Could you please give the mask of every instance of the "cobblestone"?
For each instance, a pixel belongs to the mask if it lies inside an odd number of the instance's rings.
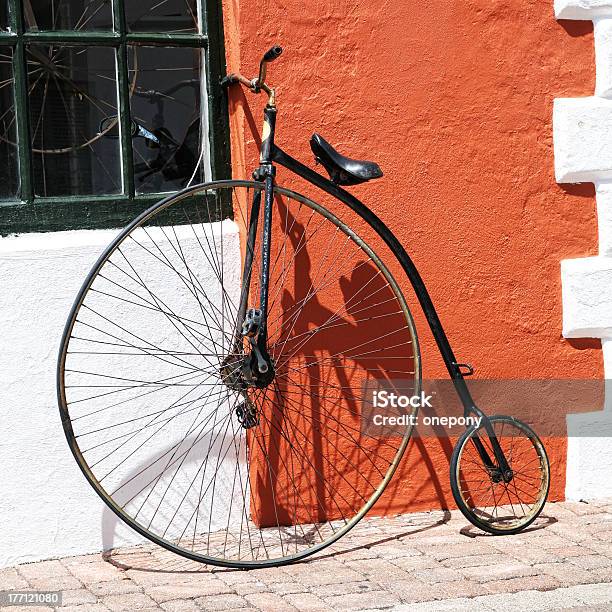
[[[181,600],[174,600],[165,602],[161,604],[161,608],[167,612],[200,612],[201,608],[196,604],[194,600],[188,600],[183,599]]]
[[[77,589],[75,590],[66,590],[62,592],[62,602],[63,606],[76,606],[84,604],[97,603],[97,597],[89,591],[85,589]]]
[[[59,575],[57,576],[30,578],[29,577],[28,582],[33,589],[42,591],[53,590],[69,590],[81,588],[82,583],[74,577],[69,575]]]
[[[18,572],[15,568],[7,568],[0,570],[0,590],[11,590],[27,588],[28,584],[25,578],[21,575]]]
[[[195,598],[199,596],[213,596],[225,594],[231,591],[228,587],[219,581],[215,582],[203,581],[202,585],[187,583],[189,584],[179,584],[155,586],[145,590],[156,602],[160,603],[171,600],[178,599],[186,599]]]
[[[103,555],[92,555],[34,563],[0,570],[0,590],[63,590],[63,605],[59,612],[182,612],[251,610],[255,612],[369,610],[423,611],[434,610],[472,611],[573,609],[578,610],[612,610],[612,502],[588,504],[576,502],[549,504],[544,515],[530,531],[515,536],[491,537],[470,526],[456,513],[435,512],[368,520],[361,531],[359,526],[328,550],[304,562],[285,567],[243,571],[207,567],[182,559],[154,546],[122,549]],[[35,612],[52,608],[26,607],[23,612]],[[20,607],[11,607],[7,612],[17,612]]]
[[[371,590],[376,590],[380,588],[380,586],[368,581],[361,581],[357,582],[348,582],[316,586],[316,593],[319,597],[323,597],[355,593]]]
[[[87,603],[89,604],[77,605],[71,605],[60,608],[62,612],[109,612],[109,609],[101,603]],[[11,610],[8,612],[12,612],[12,608]]]
[[[532,575],[493,581],[486,584],[487,589],[494,593],[510,593],[529,590],[549,590],[559,587],[562,583],[554,577],[547,575]]]
[[[252,606],[261,610],[272,610],[275,612],[295,612],[296,608],[286,600],[276,593],[267,592],[269,593],[256,593],[244,596],[245,598]]]
[[[330,609],[327,604],[317,596],[311,593],[300,593],[298,594],[292,594],[284,596],[284,599],[296,608],[302,612],[326,612]]]
[[[370,591],[362,593],[354,593],[346,595],[323,598],[326,603],[332,608],[336,610],[360,610],[370,608],[386,608],[400,603],[399,597],[387,591],[379,590],[377,591]]]
[[[226,594],[214,596],[197,598],[195,601],[199,606],[205,610],[216,611],[221,611],[251,607],[244,598],[235,594]]]
[[[111,595],[102,599],[102,603],[113,612],[118,612],[140,610],[151,607],[156,607],[155,603],[149,596],[142,593],[131,593],[127,594]]]
[[[85,584],[90,584],[113,580],[122,577],[123,572],[109,563],[102,561],[97,561],[92,563],[74,564],[66,566],[70,574]]]
[[[493,566],[480,566],[461,569],[462,574],[469,579],[481,583],[485,583],[498,580],[503,580],[532,575],[537,575],[537,571],[532,567],[527,565],[514,562],[510,560],[506,563]]]
[[[87,586],[88,590],[98,597],[103,597],[107,595],[114,595],[131,593],[140,591],[141,589],[138,585],[128,579],[123,579],[121,580],[106,581],[100,583],[90,584]]]

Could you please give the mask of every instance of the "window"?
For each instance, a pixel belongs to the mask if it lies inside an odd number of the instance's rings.
[[[0,233],[121,226],[161,197],[186,185],[193,175],[195,181],[228,177],[229,168],[227,113],[218,81],[225,70],[220,0],[8,0],[0,0]]]

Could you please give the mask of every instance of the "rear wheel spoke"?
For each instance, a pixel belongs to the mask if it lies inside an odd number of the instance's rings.
[[[477,436],[491,460],[495,461],[492,442],[484,429],[470,430],[461,438],[453,452],[451,463],[451,482],[455,500],[465,516],[477,526],[492,533],[515,533],[525,528],[535,520],[541,511],[547,498],[549,482],[549,465],[545,450],[541,442],[528,426],[510,417],[493,416],[489,419],[511,471],[511,479],[505,480],[501,470],[496,465],[492,469],[485,467],[473,441]]]

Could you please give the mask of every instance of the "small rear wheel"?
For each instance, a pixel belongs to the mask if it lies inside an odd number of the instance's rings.
[[[475,526],[489,533],[497,535],[518,533],[533,523],[544,507],[548,494],[550,479],[549,461],[543,443],[529,426],[513,417],[505,416],[493,416],[489,419],[512,472],[512,478],[504,480],[498,469],[486,467],[477,448],[478,439],[490,458],[495,461],[491,440],[483,426],[469,428],[459,440],[452,453],[450,474],[452,493],[461,513]]]

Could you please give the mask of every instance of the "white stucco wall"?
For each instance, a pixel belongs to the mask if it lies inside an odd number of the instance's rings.
[[[604,405],[601,411],[572,415],[567,417],[568,443],[566,494],[567,499],[588,499],[612,496],[612,387],[610,383],[612,376],[612,62],[612,2],[608,0],[554,0],[556,18],[567,19],[593,20],[596,66],[596,83],[594,97],[555,99],[553,119],[555,166],[556,179],[560,183],[594,182],[596,190],[598,220],[599,256],[561,261],[561,272],[563,291],[563,335],[568,338],[600,338],[602,343],[605,376],[607,381]]]
[[[56,400],[55,380],[57,355],[62,331],[72,303],[83,280],[102,250],[116,234],[116,230],[49,233],[0,238],[0,318],[2,322],[0,360],[0,421],[3,431],[0,446],[0,516],[2,520],[2,535],[0,539],[0,567],[28,561],[97,551],[140,540],[132,531],[118,522],[102,503],[83,477],[69,450],[61,425]],[[234,240],[233,257],[226,257],[225,264],[229,270],[240,270],[240,257],[236,226],[229,220],[222,225],[227,244]]]

